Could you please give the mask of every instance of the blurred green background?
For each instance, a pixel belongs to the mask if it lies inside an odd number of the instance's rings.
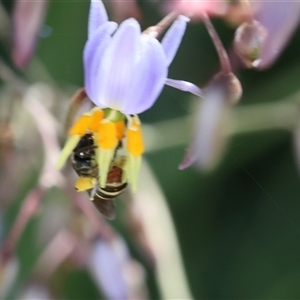
[[[286,130],[268,130],[236,134],[231,138],[221,163],[211,172],[204,173],[193,167],[183,171],[177,170],[193,131],[192,127],[184,144],[145,154],[166,196],[176,227],[188,280],[195,299],[300,299],[300,200],[299,170],[296,164],[293,132]],[[36,54],[58,86],[64,89],[83,85],[82,51],[87,37],[86,31],[89,1],[50,1],[46,20],[42,32],[46,36],[40,38]],[[272,68],[264,71],[240,70],[237,74],[242,84],[244,93],[238,107],[281,101],[299,91],[300,65],[300,30],[297,30],[289,44]],[[203,87],[218,69],[218,61],[214,48],[205,28],[200,22],[189,24],[181,46],[170,68],[169,78],[188,80]],[[157,122],[190,115],[195,100],[185,93],[166,87],[154,106],[140,116],[144,124],[152,124]],[[99,299],[99,294],[87,272],[78,270],[67,273],[64,278],[63,299]],[[33,219],[24,233],[18,246],[21,267],[20,282],[27,278],[39,252],[35,239],[38,221]],[[5,214],[5,233],[11,225],[24,195],[37,180],[34,171],[30,180],[26,180],[18,195]],[[151,2],[139,1],[143,16],[142,27],[146,27],[159,21],[162,15]],[[226,47],[230,48],[234,30],[223,20],[214,20],[214,25]],[[120,218],[110,223],[122,232],[132,249],[131,239]],[[152,300],[159,297],[152,273],[149,269],[148,281]],[[56,191],[49,191],[48,197],[63,197]],[[30,66],[29,74],[34,73],[34,66]],[[176,136],[176,129],[168,134]],[[144,263],[133,248],[133,252]]]

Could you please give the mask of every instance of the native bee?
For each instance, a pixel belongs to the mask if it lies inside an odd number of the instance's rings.
[[[72,156],[72,166],[79,176],[78,181],[88,181],[92,184],[86,189],[92,201],[100,212],[109,219],[113,219],[115,216],[115,209],[114,198],[123,193],[127,186],[127,181],[123,182],[122,158],[117,160],[116,156],[112,161],[110,169],[108,173],[106,185],[103,189],[98,185],[99,179],[98,165],[95,158],[95,151],[97,147],[94,142],[94,138],[93,134],[88,132],[82,137],[73,151]],[[75,184],[75,188],[79,188]]]

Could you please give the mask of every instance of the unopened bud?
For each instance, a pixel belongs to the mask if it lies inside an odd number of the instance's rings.
[[[234,49],[236,53],[241,59],[245,65],[249,68],[258,66],[260,62],[260,58],[261,52],[265,42],[267,35],[267,31],[258,21],[254,21],[250,23],[244,23],[240,25],[237,29],[235,33],[234,44]]]

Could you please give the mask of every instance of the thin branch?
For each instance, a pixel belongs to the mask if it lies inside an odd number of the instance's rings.
[[[208,16],[205,12],[203,12],[202,17],[202,19],[213,42],[215,46],[216,50],[218,54],[222,72],[226,74],[232,72],[232,70],[229,58],[227,53],[215,29]]]
[[[23,203],[22,207],[21,207],[14,223],[6,239],[3,244],[1,251],[2,257],[8,259],[11,257],[15,249],[16,245],[26,226],[30,220],[36,213],[39,207],[42,196],[44,192],[44,189],[38,187],[30,191]]]
[[[241,4],[245,7],[245,9],[248,13],[245,17],[245,21],[250,24],[253,23],[254,20],[253,15],[253,10],[249,1],[250,0],[240,0]]]
[[[275,102],[263,103],[235,107],[232,112],[232,117],[228,129],[228,133],[230,136],[270,130],[284,130],[293,131],[299,120],[299,116],[298,112],[300,91],[292,96],[279,100]],[[191,114],[187,116],[154,123],[153,125],[143,124],[143,130],[145,138],[145,149],[147,149],[147,153],[155,152],[175,147],[179,147],[187,145],[191,137],[185,133],[190,131],[191,125],[193,122],[194,115]],[[170,135],[169,133],[176,130],[176,135]]]
[[[65,124],[64,129],[66,135],[71,126],[74,122],[74,118],[80,109],[84,104],[86,102],[88,102],[88,100],[85,88],[83,87],[76,91],[74,95],[72,97],[70,101],[69,108],[67,115]]]
[[[71,198],[71,202],[83,213],[92,224],[96,233],[101,237],[108,241],[110,241],[114,240],[117,235],[111,226],[107,223],[103,217],[101,217],[97,210],[93,205],[91,201],[88,198],[88,194],[86,194],[86,199],[83,199],[82,194],[82,193],[77,192],[74,187],[69,184],[68,184],[66,190],[67,188],[67,195]]]
[[[40,177],[40,183],[42,186],[49,187],[55,185],[60,187],[64,183],[64,179],[60,172],[55,168],[56,161],[59,156],[60,150],[57,134],[56,133],[57,123],[53,116],[49,112],[42,104],[38,99],[43,95],[47,97],[46,93],[41,90],[38,86],[33,86],[27,90],[26,95],[25,93],[23,104],[24,106],[32,116],[36,126],[40,134],[43,143],[45,156],[44,159],[44,164],[42,173]]]
[[[16,91],[21,95],[23,94],[27,87],[27,86],[26,82],[16,75],[14,71],[11,70],[3,60],[3,59],[0,58],[0,77],[3,81],[9,85],[13,86]]]
[[[175,12],[171,12],[165,17],[156,25],[148,28],[143,32],[146,34],[148,34],[156,38],[157,38],[161,35],[163,31],[165,31],[167,27],[168,27],[176,20],[179,15],[179,13]]]
[[[77,237],[70,232],[66,230],[62,230],[51,240],[42,253],[36,265],[34,273],[38,274],[39,276],[42,275],[46,278],[50,278],[57,269],[73,252],[78,245],[78,241]]]

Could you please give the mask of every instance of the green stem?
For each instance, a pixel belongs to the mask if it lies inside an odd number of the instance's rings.
[[[300,92],[297,94],[277,102],[263,103],[240,106],[237,106],[233,108],[229,126],[228,133],[231,136],[264,131],[269,130],[284,130],[293,131],[300,122],[299,107]],[[196,116],[194,114],[187,117],[183,117],[155,123],[152,125],[143,124],[143,128],[145,139],[145,148],[148,153],[185,145],[188,145],[192,137],[192,133],[194,124],[193,120]],[[170,134],[170,132],[176,132],[176,134]]]

